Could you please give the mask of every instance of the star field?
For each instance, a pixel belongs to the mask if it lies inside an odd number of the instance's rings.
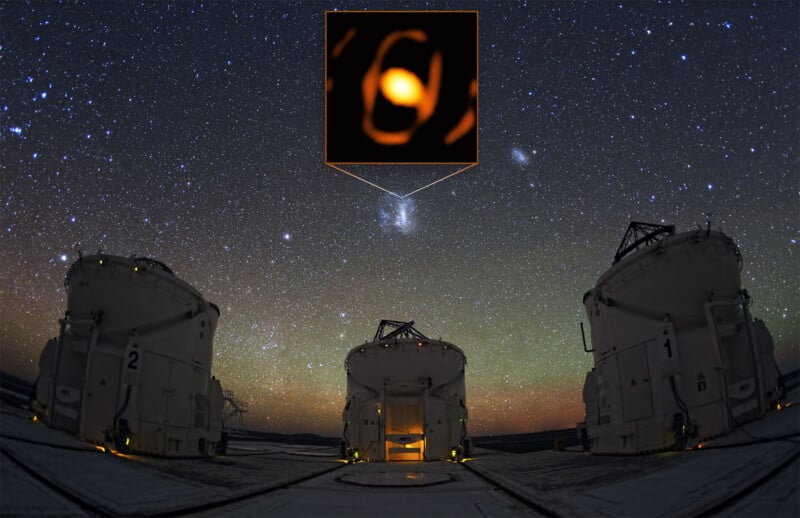
[[[458,344],[467,355],[467,397],[472,435],[568,427],[583,419],[582,385],[593,360],[583,352],[578,322],[586,321],[581,298],[608,267],[629,220],[670,223],[683,232],[705,223],[705,213],[740,245],[744,260],[742,283],[754,298],[753,315],[764,319],[774,338],[780,368],[797,368],[800,355],[800,175],[800,109],[798,4],[790,2],[603,3],[531,2],[177,2],[107,3],[21,2],[0,3],[0,265],[0,360],[2,369],[35,379],[39,354],[67,308],[62,280],[79,251],[150,256],[163,262],[221,308],[212,373],[250,407],[244,423],[260,429],[338,434],[346,387],[343,362],[349,349],[371,338],[380,319],[414,320],[420,332]],[[402,201],[323,165],[324,10],[333,9],[475,9],[479,11],[479,165]],[[389,184],[418,188],[414,169],[372,167],[371,173]]]

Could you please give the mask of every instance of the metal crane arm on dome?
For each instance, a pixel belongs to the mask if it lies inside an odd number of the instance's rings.
[[[616,253],[612,264],[616,264],[626,255],[644,245],[650,245],[662,239],[664,235],[675,235],[675,225],[662,225],[632,221],[629,225]]]
[[[413,327],[414,321],[406,322],[387,320],[381,320],[372,342],[398,337],[409,338],[426,339],[428,338]],[[393,327],[394,330],[386,334],[384,334],[387,327]]]

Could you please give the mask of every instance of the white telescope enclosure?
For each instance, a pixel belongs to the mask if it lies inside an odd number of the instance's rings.
[[[222,429],[223,394],[219,381],[211,376],[213,338],[220,311],[191,286],[177,277],[166,265],[149,258],[98,254],[78,259],[70,268],[65,280],[68,302],[58,338],[49,341],[40,356],[37,401],[49,425],[74,434],[84,440],[119,451],[178,457],[212,455],[220,445]]]
[[[345,363],[347,375],[347,399],[343,414],[344,427],[342,449],[343,456],[358,460],[389,461],[460,459],[468,454],[469,442],[466,425],[467,417],[465,386],[466,357],[460,348],[448,342],[428,338],[413,328],[413,322],[382,320],[373,341],[353,348],[347,356]]]
[[[751,300],[740,281],[742,258],[735,242],[724,233],[706,228],[676,234],[674,226],[631,222],[611,266],[585,295],[583,300],[589,320],[594,368],[587,374],[583,392],[585,422],[578,425],[585,445],[591,452],[629,454],[690,447],[700,441],[731,431],[734,426],[764,415],[780,397],[779,374],[773,355],[773,341],[764,323],[751,317],[749,310]]]

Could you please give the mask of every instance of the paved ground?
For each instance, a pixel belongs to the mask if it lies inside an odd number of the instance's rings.
[[[303,517],[314,516],[391,516],[406,517],[421,516],[496,517],[535,516],[533,512],[515,500],[457,464],[446,462],[417,463],[369,463],[352,465],[287,489],[226,508],[225,512],[238,517],[289,516]],[[369,487],[342,483],[341,479],[349,476],[362,478]],[[426,478],[439,483],[420,487],[419,478]],[[216,516],[218,512],[210,511],[206,516]],[[386,487],[395,483],[400,487]]]
[[[191,507],[200,516],[234,515],[239,516],[513,516],[536,515],[535,506],[561,516],[694,516],[708,513],[729,516],[800,516],[800,404],[795,404],[706,444],[699,450],[630,457],[594,456],[577,451],[546,451],[524,454],[480,450],[464,465],[446,462],[416,463],[363,463],[348,466],[337,460],[335,449],[264,443],[232,443],[229,455],[212,459],[176,460],[134,456],[113,456],[25,417],[19,412],[0,414],[0,515],[40,516],[101,514],[120,515],[171,515]]]

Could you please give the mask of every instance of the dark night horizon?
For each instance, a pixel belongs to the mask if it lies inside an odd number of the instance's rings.
[[[674,224],[679,233],[705,224],[706,214],[739,245],[743,256],[742,285],[753,298],[752,315],[765,321],[773,336],[781,369],[800,368],[800,153],[800,34],[797,2],[582,3],[562,2],[178,2],[172,3],[18,2],[0,3],[0,158],[2,203],[0,243],[0,369],[34,380],[39,354],[66,310],[64,276],[79,252],[148,256],[163,262],[222,310],[215,339],[213,375],[249,405],[246,426],[269,431],[339,434],[346,389],[344,361],[349,350],[371,338],[380,319],[414,320],[421,333],[459,345],[467,357],[466,389],[471,435],[523,432],[572,426],[583,418],[582,386],[593,359],[582,350],[579,322],[587,322],[581,299],[608,267],[630,220]],[[324,11],[360,9],[477,10],[479,18],[479,165],[401,201],[324,164]],[[397,192],[409,192],[458,168],[441,165],[352,167]]]

